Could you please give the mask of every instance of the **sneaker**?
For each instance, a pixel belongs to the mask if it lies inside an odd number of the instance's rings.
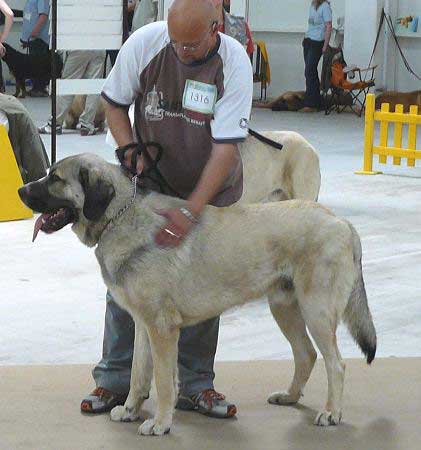
[[[52,132],[52,126],[49,122],[43,126],[38,128],[38,132],[41,134],[51,134]],[[62,134],[62,125],[56,125],[56,134]]]
[[[224,395],[217,392],[213,389],[208,389],[189,397],[187,397],[180,395],[175,408],[182,410],[194,410],[205,415],[216,418],[230,418],[235,416],[237,412],[237,408],[234,404],[227,402]]]
[[[90,393],[87,397],[82,400],[80,407],[82,412],[87,413],[94,414],[98,414],[111,411],[114,407],[120,405],[124,405],[128,394],[116,394],[112,392],[101,387],[97,387],[94,391]]]
[[[80,128],[80,135],[83,136],[89,136],[96,135],[98,128],[89,128],[85,126],[82,125]]]

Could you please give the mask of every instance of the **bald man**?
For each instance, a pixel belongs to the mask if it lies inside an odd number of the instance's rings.
[[[184,239],[199,220],[205,205],[228,206],[240,199],[242,192],[242,165],[237,145],[247,137],[253,87],[251,63],[243,47],[235,40],[218,32],[218,15],[212,0],[175,0],[169,12],[168,22],[159,22],[147,25],[133,33],[120,51],[116,63],[103,88],[102,96],[105,101],[108,125],[119,148],[117,152],[120,160],[129,170],[140,173],[151,159],[155,159],[157,147],[147,144],[154,142],[162,148],[163,153],[158,165],[160,175],[156,183],[149,179],[143,180],[144,187],[188,200],[187,208],[160,211],[168,221],[155,237],[156,245],[164,247],[182,245]],[[214,358],[218,339],[219,317],[183,330],[180,334],[178,363],[180,382],[180,389],[177,407],[186,410],[193,410],[213,417],[226,418],[236,415],[236,407],[214,389]],[[92,372],[97,387],[81,404],[82,411],[93,413],[108,411],[124,402],[129,390],[134,338],[134,325],[130,316],[117,305],[108,292],[107,297],[103,358]],[[135,103],[135,138],[128,115],[128,107]],[[134,140],[144,143],[141,155]]]

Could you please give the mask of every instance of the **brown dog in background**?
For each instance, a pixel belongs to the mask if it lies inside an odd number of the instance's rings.
[[[79,121],[79,118],[83,111],[85,107],[86,99],[86,95],[76,95],[70,108],[66,116],[65,123],[65,128],[70,129],[75,129]],[[94,122],[95,128],[98,128],[98,131],[102,132],[105,128],[105,112],[101,101],[98,104]]]
[[[381,103],[389,103],[390,107],[390,111],[394,112],[397,104],[402,104],[404,108],[404,113],[409,113],[410,107],[412,105],[418,106],[418,114],[421,114],[421,91],[404,92],[392,91],[386,91],[376,97],[375,105],[376,109],[381,109]]]
[[[305,91],[288,91],[271,101],[267,102],[257,102],[253,103],[253,107],[258,108],[266,109],[270,109],[273,111],[298,111],[304,107],[304,103]],[[349,93],[345,93],[340,95],[339,104],[344,105],[352,105],[352,98]],[[325,108],[325,104],[326,100],[329,104],[331,97],[331,93],[328,93],[327,100],[322,96],[322,108]]]
[[[304,107],[304,101],[305,91],[287,91],[275,99],[269,102],[256,102],[253,106],[257,108],[270,109],[277,111],[297,111]]]

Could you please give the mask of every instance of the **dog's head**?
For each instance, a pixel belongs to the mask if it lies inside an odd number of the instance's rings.
[[[94,233],[96,228],[101,228],[102,221],[106,220],[103,216],[115,195],[109,164],[99,157],[88,153],[63,159],[51,167],[47,176],[37,181],[29,183],[19,189],[19,196],[27,206],[37,212],[42,213],[36,222],[34,232],[34,240],[39,230],[49,234],[57,231],[69,224],[73,224],[73,228],[83,242],[88,245],[96,244]]]
[[[12,54],[17,53],[17,51],[12,47],[8,44],[7,43],[3,43],[3,45],[5,49],[5,53],[2,58],[6,63]]]

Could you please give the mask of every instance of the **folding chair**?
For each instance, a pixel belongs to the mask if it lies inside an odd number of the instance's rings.
[[[325,53],[323,59],[322,80],[321,85],[325,106],[325,114],[328,115],[334,110],[339,114],[349,107],[360,118],[365,107],[366,97],[370,89],[375,86],[375,80],[374,73],[377,66],[374,66],[363,69],[353,66],[348,67],[344,59],[342,48],[335,48],[329,47]],[[353,79],[358,75],[358,81],[352,82],[348,80]],[[363,72],[365,75],[363,79]]]

